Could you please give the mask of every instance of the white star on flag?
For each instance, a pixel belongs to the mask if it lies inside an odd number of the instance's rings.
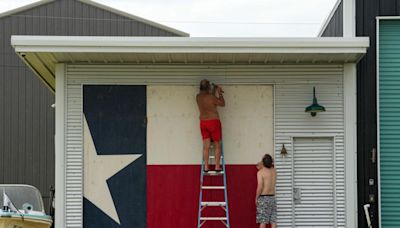
[[[120,220],[113,200],[109,188],[107,184],[107,180],[131,163],[142,156],[142,154],[116,155],[98,155],[96,150],[90,130],[85,117],[84,118],[84,197],[87,199],[111,218],[120,225]]]

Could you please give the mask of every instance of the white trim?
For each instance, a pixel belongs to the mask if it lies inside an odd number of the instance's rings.
[[[190,36],[190,34],[161,24],[156,22],[145,19],[126,12],[122,11],[116,9],[91,0],[78,0],[81,2],[110,12],[129,18],[136,21],[141,22],[159,29],[164,30],[177,35],[181,36],[186,37]]]
[[[276,84],[270,83],[272,84],[264,84],[267,85],[271,85],[273,90],[272,92],[273,94],[272,101],[273,99],[273,105],[272,103],[273,109],[272,119],[273,123],[272,122],[273,130],[272,134],[273,136],[273,151],[275,151],[276,145],[276,133],[274,129],[276,129],[276,110],[275,112],[276,106]],[[273,153],[274,157],[275,162],[276,160],[275,153]]]
[[[338,137],[338,134],[334,133],[322,134],[306,133],[299,133],[297,134],[287,134],[292,138],[334,138]]]
[[[56,116],[55,123],[55,189],[56,193],[55,198],[55,227],[60,228],[65,227],[65,192],[66,188],[65,183],[65,111],[64,113],[65,107],[65,64],[56,64],[56,93],[55,98],[56,102],[55,112]]]
[[[92,37],[82,36],[78,37],[64,36],[12,36],[11,41],[12,45],[17,53],[43,52],[90,53],[189,53],[193,54],[198,53],[295,53],[316,53],[320,54],[345,53],[364,54],[369,46],[369,37],[358,37],[340,38],[336,37],[324,38],[227,38],[202,38],[180,37]]]
[[[325,30],[328,26],[336,12],[339,6],[342,1],[343,0],[337,0],[334,6],[329,15],[325,18],[324,22],[319,30],[319,32],[317,36],[317,37],[321,37]]]
[[[333,210],[334,218],[334,227],[337,227],[337,190],[337,178],[336,169],[337,169],[336,165],[337,161],[336,152],[337,154],[336,145],[336,136],[334,136],[333,139],[333,194],[334,192],[333,196],[334,212]]]
[[[356,64],[344,64],[344,109],[345,131],[345,175],[346,197],[346,227],[358,227],[357,218],[357,175],[356,177],[357,169],[357,101],[356,97],[357,93],[356,74],[357,76]]]
[[[84,214],[83,201],[85,185],[84,178],[85,173],[84,172],[85,151],[84,147],[84,143],[82,145],[82,158],[80,166],[81,172],[81,177],[80,179],[82,195],[82,199],[80,202],[80,206],[81,212],[80,210],[80,215],[81,216],[76,219],[80,219],[78,224],[83,228],[84,221]],[[84,109],[83,95],[84,93],[84,84],[83,82],[80,86],[81,102],[80,108],[81,118],[80,122],[81,130],[81,134],[82,142],[86,142],[85,141],[84,132],[85,117],[86,118],[83,111]],[[67,112],[68,114],[69,108],[66,104],[66,108]],[[67,159],[67,155],[68,151],[66,149],[66,161],[68,161]],[[66,103],[68,103],[68,96],[66,96]],[[67,86],[64,90],[68,91]],[[65,205],[65,209],[67,207],[66,203]],[[65,194],[67,198],[67,193],[65,193]],[[67,179],[65,181],[67,184]],[[146,109],[146,113],[147,115],[147,111]],[[147,165],[147,160],[146,163]]]
[[[10,16],[17,13],[34,8],[38,6],[39,6],[55,1],[53,0],[42,0],[40,1],[39,1],[26,5],[1,13],[0,14],[0,18],[7,17],[5,16]]]
[[[378,205],[379,227],[382,227],[381,210],[381,176],[380,169],[381,171],[380,164],[380,98],[379,94],[380,90],[380,85],[379,80],[380,82],[379,65],[379,36],[380,20],[382,19],[386,19],[388,18],[377,17],[376,20],[376,89],[377,87],[376,91],[377,119],[377,149],[376,147],[377,153],[376,152],[377,160],[377,176],[378,182],[377,180],[378,186]],[[397,18],[400,19],[400,17]]]
[[[355,0],[344,0],[343,3],[343,37],[355,37],[356,35],[356,28],[355,30],[356,24],[356,19],[355,4]]]
[[[186,46],[170,47],[167,46],[163,47],[136,46],[126,47],[122,46],[116,47],[103,47],[99,46],[93,47],[81,47],[77,46],[73,47],[64,47],[60,46],[46,47],[45,46],[39,47],[21,46],[15,47],[16,52],[19,53],[45,52],[52,53],[107,53],[137,53],[164,54],[162,53],[171,54],[187,53],[192,54],[239,54],[243,53],[248,54],[365,54],[366,52],[367,46],[357,47],[340,47],[338,44],[338,47],[282,47],[264,47],[260,46],[248,47],[243,46],[225,47],[203,47],[199,46],[195,47],[184,47]],[[360,57],[358,56],[354,58],[349,61],[358,61]],[[77,59],[71,59],[72,62]]]
[[[376,19],[379,20],[399,20],[400,18],[400,16],[377,16]]]
[[[282,136],[286,136],[298,138],[310,138],[314,137],[321,138],[336,137],[339,135],[336,133],[320,133],[316,132],[318,133],[283,133],[279,134]]]
[[[95,36],[40,36],[18,35],[11,36],[11,45],[23,51],[23,47],[63,47],[96,48],[101,51],[103,47],[125,47],[150,47],[156,49],[154,52],[160,52],[159,49],[168,47],[173,48],[183,47],[190,48],[236,48],[240,47],[245,48],[257,48],[261,47],[268,48],[280,48],[284,47],[289,48],[367,48],[369,45],[369,37],[324,37],[302,38],[238,38],[184,37],[123,37],[109,36],[105,37]]]
[[[292,212],[291,215],[292,219],[291,220],[292,228],[293,228],[296,226],[295,217],[295,210],[294,193],[295,186],[294,179],[294,151],[295,153],[294,138],[296,137],[292,136],[290,137],[291,145],[291,149],[292,147],[291,154],[291,185],[292,189],[291,194]]]

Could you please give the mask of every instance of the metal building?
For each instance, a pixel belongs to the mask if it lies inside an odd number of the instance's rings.
[[[12,42],[16,53],[43,76],[51,69],[56,78],[48,78],[49,83],[56,86],[56,186],[65,198],[56,198],[56,226],[62,227],[195,227],[197,220],[201,151],[201,143],[195,97],[199,81],[205,77],[226,88],[226,107],[220,112],[223,125],[230,218],[233,227],[256,227],[254,201],[256,164],[266,152],[275,155],[277,172],[278,227],[356,227],[356,119],[356,71],[356,63],[367,51],[369,40],[361,37],[343,38],[289,38],[285,39],[251,38],[171,38],[49,37],[13,36]],[[313,87],[317,88],[319,101],[327,110],[313,117],[304,109],[312,103]],[[210,200],[217,196],[216,192],[210,194]],[[284,144],[288,153],[281,153]]]
[[[362,206],[367,203],[371,205],[370,211],[373,227],[400,227],[399,213],[400,203],[397,198],[400,193],[400,158],[398,154],[400,147],[397,143],[399,140],[398,125],[400,121],[396,107],[400,101],[396,91],[400,90],[396,75],[399,69],[398,62],[398,48],[400,44],[399,36],[400,28],[400,2],[393,0],[355,0],[356,10],[356,36],[370,36],[370,48],[365,57],[357,65],[357,114],[358,124],[357,134],[358,142],[357,146],[358,196],[358,212],[359,227],[366,227],[366,221]],[[343,1],[339,0],[325,24],[320,32],[320,36],[342,36],[343,24],[338,16],[343,13]]]
[[[54,110],[51,106],[54,102],[54,88],[50,85],[45,85],[34,74],[16,55],[10,44],[11,35],[41,35],[58,36],[62,35],[75,36],[188,36],[188,34],[108,7],[92,1],[80,0],[44,0],[0,14],[0,143],[0,183],[24,183],[36,186],[43,194],[46,205],[49,197],[49,187],[54,184]]]

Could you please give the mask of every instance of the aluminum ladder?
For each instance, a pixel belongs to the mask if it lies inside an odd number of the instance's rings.
[[[213,171],[204,172],[204,160],[202,159],[200,186],[199,208],[198,213],[198,228],[202,227],[207,221],[220,221],[226,226],[224,227],[230,228],[229,216],[228,203],[227,191],[226,172],[223,148],[223,144],[221,140],[221,159],[222,171],[217,172]],[[224,200],[216,202],[217,201],[203,201],[203,191],[221,191],[222,189],[224,192]],[[221,216],[215,217],[203,217],[202,213],[206,207],[220,207],[225,212],[225,216],[219,217]],[[223,186],[208,185],[204,185],[204,178],[219,178],[221,177],[223,178]],[[213,161],[215,162],[215,152],[213,156],[209,156],[209,161]],[[210,152],[215,150],[215,145],[214,147],[213,142],[210,147]],[[208,164],[212,164],[211,162]]]

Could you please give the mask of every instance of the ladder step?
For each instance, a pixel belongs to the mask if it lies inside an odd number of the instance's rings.
[[[207,171],[209,172],[204,172],[204,175],[209,176],[219,176],[224,175],[224,171],[218,171],[220,172],[212,171]]]
[[[223,189],[226,187],[222,186],[202,186],[202,189],[208,190]]]
[[[201,202],[201,205],[204,206],[226,206],[226,202]]]
[[[215,156],[212,155],[208,157],[211,159],[215,159]],[[221,156],[221,160],[223,157],[224,156]]]
[[[218,221],[222,220],[226,221],[228,219],[225,217],[201,217],[200,220],[207,221],[205,220],[210,221]]]

